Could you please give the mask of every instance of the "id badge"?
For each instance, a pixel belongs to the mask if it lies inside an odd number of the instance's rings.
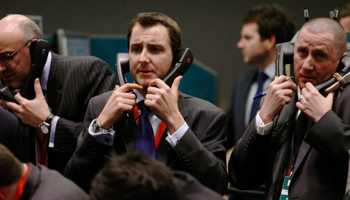
[[[288,193],[290,182],[290,176],[286,176],[284,180],[282,189],[281,194],[280,200],[288,200]]]

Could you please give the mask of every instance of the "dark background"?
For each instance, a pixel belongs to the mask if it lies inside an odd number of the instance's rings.
[[[57,29],[62,28],[68,30],[85,32],[90,34],[125,35],[132,19],[138,12],[149,12],[154,11],[164,13],[179,23],[183,36],[183,47],[189,47],[193,52],[195,59],[206,65],[217,72],[219,79],[217,87],[218,89],[217,105],[222,109],[226,109],[229,104],[230,96],[233,84],[238,75],[253,68],[253,66],[248,66],[243,63],[241,52],[237,49],[236,45],[240,37],[240,33],[243,17],[248,10],[255,5],[276,3],[292,13],[298,30],[304,22],[303,9],[308,7],[310,19],[317,17],[329,17],[329,10],[338,7],[340,8],[350,1],[336,0],[321,0],[317,1],[313,0],[273,1],[256,0],[252,1],[248,0],[173,0],[169,1],[165,0],[90,0],[55,0],[13,1],[3,0],[0,4],[0,18],[10,14],[41,15],[43,18],[43,31],[45,36],[51,36]]]

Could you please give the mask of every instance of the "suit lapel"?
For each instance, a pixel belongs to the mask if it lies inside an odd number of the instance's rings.
[[[171,155],[171,151],[172,149],[170,145],[166,140],[167,134],[168,129],[166,128],[159,143],[158,147],[156,151],[156,160],[157,160],[166,164],[169,160]]]
[[[52,58],[48,82],[48,86],[46,87],[50,88],[47,92],[48,102],[49,106],[52,110],[52,113],[57,115],[59,104],[61,100],[61,91],[62,87],[61,76],[61,72],[58,55],[52,53]],[[65,66],[60,66],[63,67]]]
[[[117,131],[119,130],[115,131],[117,132],[121,131],[120,132],[124,142],[124,146],[125,146],[127,152],[134,151],[135,151],[136,147],[136,132],[137,128],[136,127],[136,123],[132,114],[128,114],[130,115],[123,117],[121,123],[120,127],[125,127],[120,129],[122,130]]]
[[[172,153],[172,148],[168,142],[166,140],[168,129],[166,128],[159,143],[157,150],[157,160],[162,162],[164,163],[168,163],[171,157]],[[178,105],[178,107],[181,114],[184,118],[186,120],[188,113],[185,104],[183,93],[182,94],[179,90]]]
[[[243,93],[234,97],[236,102],[234,106],[234,116],[235,124],[238,126],[235,128],[236,132],[235,133],[237,138],[235,139],[237,140],[242,137],[245,129],[246,129],[245,120],[245,115],[246,117],[245,111],[247,102],[248,94],[250,90],[251,85],[253,84],[254,80],[255,77],[258,72],[258,70],[257,69],[247,74],[241,82],[240,80],[236,89],[242,92]],[[238,92],[237,90],[236,95]]]
[[[301,145],[299,153],[294,167],[292,177],[291,177],[292,179],[295,174],[296,174],[298,170],[301,165],[301,164],[306,157],[307,155],[310,151],[311,147],[307,142],[303,141]]]
[[[238,115],[234,116],[241,122],[238,124],[243,124],[245,127],[245,117],[244,117],[242,117],[242,113],[244,113],[244,116],[245,116],[245,112],[247,101],[248,94],[250,90],[250,88],[254,81],[256,74],[257,76],[258,70],[254,70],[254,72],[249,75],[246,80],[243,81],[240,87],[241,87],[241,91],[243,91],[243,93],[240,97],[236,97],[238,98],[237,111],[239,111],[235,113]]]

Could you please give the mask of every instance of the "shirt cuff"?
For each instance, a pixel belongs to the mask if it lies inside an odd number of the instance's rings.
[[[273,123],[274,122],[267,123],[269,124],[264,124],[264,123],[261,119],[259,113],[261,112],[258,112],[257,116],[256,114],[256,124],[255,124],[257,132],[260,135],[264,135],[268,134],[272,127]]]
[[[57,125],[58,119],[60,118],[59,116],[55,116],[52,122],[51,128],[50,131],[49,146],[47,147],[52,148],[54,148],[55,137],[55,133]]]
[[[175,133],[171,135],[168,131],[167,134],[169,135],[165,138],[172,147],[176,147],[175,146],[179,140],[180,140],[189,128],[188,124],[185,122]]]
[[[90,135],[96,139],[99,143],[104,144],[109,146],[113,146],[115,134],[115,132],[112,128],[112,130],[108,130],[101,128],[99,132],[93,132],[92,126],[96,119],[95,119],[90,123],[88,131]]]

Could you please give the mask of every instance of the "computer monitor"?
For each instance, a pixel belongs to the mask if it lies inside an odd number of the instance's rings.
[[[63,29],[58,29],[55,33],[53,38],[52,47],[52,51],[61,55],[72,56],[82,56],[91,55],[90,38],[88,34],[86,33],[77,32],[71,31],[67,31]]]

